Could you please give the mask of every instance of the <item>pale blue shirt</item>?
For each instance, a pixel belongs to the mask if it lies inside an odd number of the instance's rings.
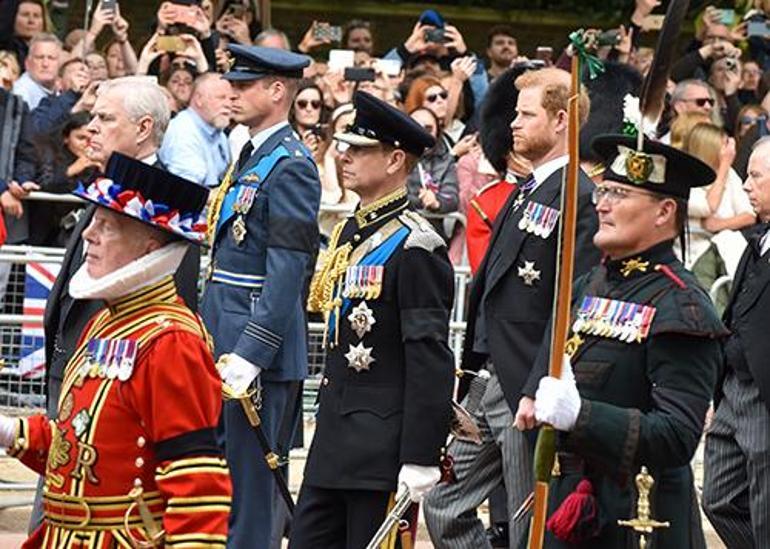
[[[36,108],[45,96],[53,95],[53,90],[48,89],[32,79],[28,72],[26,72],[14,83],[12,91],[15,95],[20,96],[26,103],[30,111]]]
[[[231,161],[231,157],[227,137],[223,131],[207,123],[191,108],[187,108],[176,115],[170,122],[158,154],[160,159],[171,173],[210,188],[218,186]]]

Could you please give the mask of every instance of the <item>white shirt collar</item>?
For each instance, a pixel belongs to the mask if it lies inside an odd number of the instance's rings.
[[[152,153],[152,154],[140,160],[141,162],[152,166],[157,162],[158,158],[157,153]]]
[[[260,146],[266,142],[271,136],[284,127],[289,125],[288,121],[284,120],[272,126],[262,130],[253,136],[250,140],[253,146],[255,152],[260,148]]]
[[[535,186],[533,189],[538,187],[549,177],[558,170],[566,166],[569,160],[569,155],[563,155],[547,162],[534,169],[532,173],[536,181]]]
[[[770,232],[768,232],[761,238],[760,243],[760,256],[764,255],[770,248]]]

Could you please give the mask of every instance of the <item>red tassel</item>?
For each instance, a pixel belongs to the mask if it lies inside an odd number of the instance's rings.
[[[598,521],[597,504],[592,485],[588,479],[583,479],[578,484],[574,492],[567,496],[560,506],[549,518],[547,522],[547,527],[559,540],[569,543],[580,543],[598,535]]]
[[[681,289],[686,289],[687,285],[678,277],[668,265],[660,264],[655,265],[655,271],[661,272],[670,279]]]

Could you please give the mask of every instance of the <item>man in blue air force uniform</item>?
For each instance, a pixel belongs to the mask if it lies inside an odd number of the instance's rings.
[[[309,58],[281,50],[233,45],[229,48],[234,57],[232,68],[224,77],[233,83],[233,119],[248,126],[251,138],[245,145],[236,164],[228,172],[211,206],[210,221],[212,261],[201,313],[214,340],[215,353],[223,380],[236,394],[261,386],[261,427],[275,449],[279,432],[286,432],[285,420],[296,429],[298,415],[290,416],[294,398],[292,386],[307,376],[306,326],[302,294],[308,263],[318,249],[317,215],[320,201],[320,182],[311,155],[299,141],[286,120],[302,70],[309,64]],[[229,400],[224,403],[221,427],[234,488],[228,547],[266,549],[269,545],[273,515],[283,504],[277,497],[273,478],[262,451],[238,400]]]

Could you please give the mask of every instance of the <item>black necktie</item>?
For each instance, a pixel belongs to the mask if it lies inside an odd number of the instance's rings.
[[[770,225],[765,223],[761,223],[756,226],[755,231],[748,239],[748,244],[749,248],[753,251],[756,257],[761,257],[762,240],[768,232],[768,228],[770,228]]]
[[[241,150],[236,168],[236,171],[240,171],[249,159],[253,153],[254,149],[253,143],[249,139],[246,143]]]

